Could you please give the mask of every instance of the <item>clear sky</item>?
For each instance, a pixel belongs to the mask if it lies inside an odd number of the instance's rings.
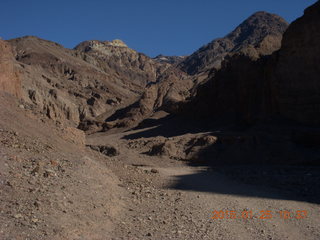
[[[263,10],[280,15],[290,22],[301,16],[305,8],[316,2],[316,0],[112,0],[1,0],[0,29],[0,38],[9,39],[28,35],[32,35],[59,43],[68,48],[72,48],[80,42],[86,40],[105,40],[122,39],[129,47],[153,57],[159,54],[170,55],[186,55],[190,54],[205,44],[218,37],[222,37],[231,31],[244,20],[255,12]]]

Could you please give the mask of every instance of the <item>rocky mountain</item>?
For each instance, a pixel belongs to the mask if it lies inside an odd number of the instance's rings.
[[[208,81],[202,86],[198,88],[197,96],[190,101],[182,105],[182,110],[185,114],[192,113],[192,116],[202,117],[208,117],[214,121],[219,120],[240,123],[252,124],[260,120],[265,120],[270,118],[277,119],[281,118],[285,121],[295,122],[305,124],[319,124],[320,120],[319,77],[320,71],[318,63],[320,54],[317,42],[320,38],[319,31],[320,30],[319,19],[320,4],[318,2],[306,10],[304,16],[293,22],[283,36],[282,47],[271,55],[257,59],[254,57],[250,57],[241,52],[228,58],[223,62],[221,70],[210,76]]]
[[[152,59],[131,49],[121,41],[86,41],[69,50],[56,43],[30,36],[0,42],[0,239],[196,239],[250,239],[320,239],[320,221],[315,214],[319,211],[320,187],[320,84],[319,79],[320,1],[304,11],[304,15],[289,26],[282,37],[287,22],[277,16],[262,12],[253,15],[225,38],[215,40],[187,58],[160,56]],[[254,218],[263,218],[261,209],[270,209],[275,224],[265,221],[248,221],[248,212],[254,212]],[[231,207],[237,218],[246,214],[244,221],[220,221],[222,216],[230,216],[230,212],[220,211]],[[208,209],[214,210],[212,219],[208,222]]]
[[[104,41],[91,40],[80,43],[73,49],[67,49],[56,43],[30,36],[7,41],[12,47],[22,86],[21,95],[26,104],[36,108],[45,115],[55,121],[90,131],[96,131],[114,126],[130,126],[140,121],[154,112],[160,110],[174,111],[177,103],[182,102],[189,98],[196,92],[197,86],[206,79],[209,71],[215,64],[216,68],[228,54],[242,52],[255,58],[278,49],[282,33],[286,26],[286,22],[277,16],[263,12],[259,12],[250,17],[225,38],[214,41],[188,57],[169,57],[160,55],[153,59],[128,47],[122,40]],[[200,62],[208,71],[204,74],[200,67],[196,67],[192,62]],[[198,68],[197,73],[186,69],[187,64],[190,68]],[[213,47],[219,43],[228,48]],[[203,61],[198,59],[207,59]]]
[[[142,97],[136,101],[136,103],[118,112],[106,120],[108,127],[113,126],[130,126],[137,123],[157,111],[164,110],[175,114],[179,109],[182,102],[193,97],[199,87],[208,80],[208,76],[211,71],[210,78],[213,78],[213,69],[217,70],[221,68],[221,64],[225,59],[232,58],[233,55],[242,54],[251,59],[256,60],[261,56],[267,55],[279,49],[281,44],[282,35],[289,24],[279,16],[263,12],[258,12],[250,17],[224,38],[215,40],[200,49],[180,62],[176,68],[172,68],[161,76],[160,80],[155,85],[148,87]],[[211,102],[206,102],[197,107],[196,111],[198,111]],[[161,56],[157,59],[168,59],[165,57]],[[223,105],[216,103],[223,108]],[[220,88],[217,88],[219,93]]]
[[[213,74],[209,75],[208,81],[197,88],[197,92],[195,96],[186,102],[178,104],[176,113],[181,113],[196,119],[209,119],[213,122],[251,124],[266,115],[266,109],[271,108],[270,95],[270,81],[267,77],[270,73],[266,72],[267,61],[268,57],[259,60],[255,60],[243,54],[240,53],[227,58],[223,63],[221,69]]]
[[[97,126],[102,126],[102,130],[108,130],[111,128],[124,128],[133,127],[156,112],[163,109],[169,110],[170,106],[174,107],[176,103],[183,101],[190,96],[190,90],[194,86],[193,79],[188,75],[175,67],[171,67],[161,75],[157,83],[148,85],[139,99],[132,104],[124,108],[117,111],[103,122],[97,122]]]
[[[318,36],[311,37],[317,29],[315,6],[307,10],[304,17],[295,21],[285,33],[282,48],[277,52],[280,47],[283,33],[287,27],[287,22],[277,15],[264,12],[256,12],[224,38],[217,39],[206,45],[188,57],[169,57],[160,55],[152,59],[129,48],[122,40],[104,41],[95,40],[82,42],[73,49],[67,49],[56,43],[30,36],[11,40],[1,44],[5,53],[1,58],[7,58],[11,54],[10,66],[3,67],[8,72],[2,72],[2,88],[22,97],[26,104],[35,107],[49,118],[86,130],[95,131],[117,127],[133,126],[160,109],[173,113],[190,110],[207,115],[239,121],[251,122],[272,115],[279,115],[295,120],[314,119],[309,121],[318,121],[314,111],[318,103],[316,79],[318,69],[314,65],[318,55],[315,40]],[[299,77],[308,72],[309,81],[302,84]],[[17,79],[9,84],[5,78]],[[22,90],[12,90],[18,88],[21,81]],[[303,29],[308,22],[311,28]],[[300,51],[294,50],[298,43]],[[303,110],[306,114],[297,114]],[[315,61],[308,61],[310,57]]]
[[[22,83],[22,97],[25,102],[34,106],[51,119],[84,129],[89,129],[93,119],[106,118],[117,109],[128,105],[140,97],[146,85],[157,81],[162,72],[168,68],[171,64],[159,63],[140,53],[129,48],[118,39],[111,42],[87,41],[80,44],[74,49],[67,49],[56,43],[30,36],[21,38],[11,40],[6,44],[12,46],[15,58],[18,64],[20,73],[19,78]]]
[[[81,43],[74,48],[74,49],[87,54],[82,56],[84,60],[94,65],[108,73],[113,72],[124,82],[137,86],[135,90],[139,91],[150,82],[156,82],[158,77],[164,70],[170,66],[169,64],[160,64],[141,53],[139,53],[128,47],[125,43],[120,40],[106,41],[98,41],[94,40],[92,41],[86,41]]]
[[[202,72],[209,71],[214,68],[219,69],[224,58],[229,54],[241,52],[257,58],[262,55],[268,55],[280,48],[282,35],[288,26],[288,24],[284,19],[279,16],[265,12],[257,12],[251,16],[237,27],[237,28],[223,38],[216,39],[204,46],[181,62],[179,66],[182,70],[192,75],[198,74]]]
[[[68,122],[75,126],[79,126],[80,122],[91,117],[95,117],[105,112],[108,107],[107,99],[113,99],[118,96],[119,102],[124,101],[135,95],[130,89],[124,86],[113,74],[103,72],[102,70],[82,60],[81,53],[73,50],[66,49],[60,45],[52,42],[33,37],[22,37],[24,38],[14,39],[9,41],[15,51],[16,59],[21,65],[23,98],[27,103],[36,105],[45,114],[50,118],[62,122]]]

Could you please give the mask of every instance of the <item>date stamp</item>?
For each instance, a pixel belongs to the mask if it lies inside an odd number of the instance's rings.
[[[263,210],[255,212],[251,210],[236,211],[234,210],[216,210],[212,212],[211,220],[212,219],[216,220],[223,219],[241,219],[245,220],[254,219],[259,219],[263,220],[276,218],[283,219],[297,219],[299,220],[304,219],[308,217],[308,213],[307,210],[297,210],[291,211],[285,210],[275,211],[267,210]]]

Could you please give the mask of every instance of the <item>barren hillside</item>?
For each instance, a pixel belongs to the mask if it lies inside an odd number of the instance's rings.
[[[305,10],[304,15],[289,25],[279,16],[263,12],[255,13],[224,38],[214,40],[191,55],[182,57],[160,55],[153,59],[130,48],[121,40],[105,41],[91,40],[80,43],[72,50],[53,42],[30,36],[0,42],[0,240],[24,239],[73,240],[204,239],[236,240],[240,239],[291,240],[320,240],[319,200],[320,196],[320,118],[319,57],[320,1]]]

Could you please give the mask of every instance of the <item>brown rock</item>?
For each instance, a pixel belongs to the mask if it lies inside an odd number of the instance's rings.
[[[150,169],[151,173],[158,173],[160,172],[156,169],[151,169],[151,171]]]
[[[66,140],[74,143],[78,145],[84,146],[85,144],[85,135],[84,131],[71,127],[67,127],[63,129],[62,138]]]
[[[0,90],[3,91],[7,92],[17,97],[21,97],[21,84],[20,75],[16,67],[17,63],[14,58],[12,50],[10,44],[0,39]]]
[[[100,152],[105,155],[111,157],[119,155],[119,151],[113,146],[109,145],[86,145],[88,146],[93,150]]]

